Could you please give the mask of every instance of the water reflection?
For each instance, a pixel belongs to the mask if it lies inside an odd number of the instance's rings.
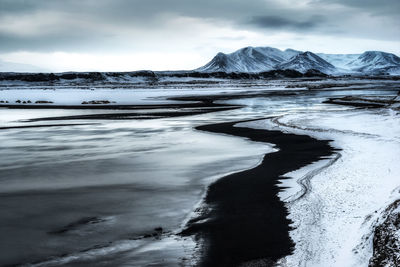
[[[270,150],[269,146],[251,143],[235,137],[221,136],[195,131],[193,126],[214,121],[223,120],[231,114],[209,114],[190,117],[155,120],[102,121],[97,125],[88,125],[4,130],[0,131],[0,148],[2,152],[0,156],[0,208],[1,212],[0,233],[2,237],[0,244],[1,255],[0,260],[1,264],[10,264],[39,261],[63,254],[69,254],[146,234],[161,226],[167,231],[176,231],[200,199],[211,177],[215,178],[226,173],[243,169],[256,164],[264,153]],[[67,225],[88,217],[99,218],[99,222],[84,224],[69,231],[57,234],[49,234]],[[19,110],[4,110],[10,119]]]

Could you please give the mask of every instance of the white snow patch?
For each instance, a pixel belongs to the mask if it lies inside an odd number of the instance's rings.
[[[280,266],[368,266],[368,262],[372,255],[372,242],[370,238],[366,241],[365,236],[370,236],[373,228],[373,220],[369,219],[371,214],[379,214],[380,210],[393,200],[395,190],[400,184],[400,166],[398,162],[400,158],[400,116],[386,110],[375,111],[355,110],[344,110],[340,111],[318,111],[314,113],[300,114],[292,114],[280,117],[274,123],[269,120],[250,122],[246,123],[246,127],[259,128],[277,128],[286,131],[310,135],[318,139],[331,139],[333,146],[342,149],[341,156],[333,165],[329,165],[315,174],[310,181],[310,191],[302,197],[294,201],[286,202],[289,210],[289,217],[293,222],[294,229],[290,234],[296,245],[294,254],[283,259],[279,262]],[[284,175],[293,177],[292,182],[285,182],[281,185],[292,187],[279,197],[287,201],[298,192],[299,188],[294,187],[295,182],[324,164],[324,161],[307,166],[297,171]]]

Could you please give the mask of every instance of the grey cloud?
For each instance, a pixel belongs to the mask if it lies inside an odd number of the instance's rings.
[[[397,18],[400,11],[400,0],[312,0],[311,3],[324,5],[327,4],[338,4],[342,6],[361,10],[368,13],[378,15],[397,15]]]
[[[250,29],[256,31],[278,31],[301,32],[310,31],[321,34],[346,34],[356,38],[361,35],[353,26],[346,24],[346,18],[358,15],[353,10],[359,8],[366,12],[384,17],[386,21],[393,21],[393,27],[399,26],[399,14],[392,11],[399,10],[399,0],[309,0],[301,7],[282,5],[279,0],[173,0],[47,0],[0,0],[0,19],[6,17],[18,20],[22,16],[28,16],[32,14],[53,14],[63,16],[64,21],[58,21],[47,33],[37,36],[29,34],[23,35],[18,35],[6,31],[0,32],[0,52],[16,50],[74,50],[79,51],[105,48],[110,46],[120,50],[131,36],[127,36],[125,40],[120,40],[109,35],[120,36],[126,34],[126,29],[139,29],[145,32],[156,34],[168,28],[168,20],[180,16],[190,17],[214,22],[227,24],[238,29]],[[374,38],[394,38],[393,29],[386,34],[386,28],[379,32],[367,32]],[[336,3],[345,7],[337,13],[324,7]],[[70,19],[80,22],[71,26]]]
[[[209,17],[233,17],[242,12],[252,11],[263,9],[268,5],[270,9],[277,6],[273,0],[251,0],[247,1],[231,0],[205,0],[201,1],[187,0],[91,0],[67,0],[59,1],[37,0],[33,1],[15,0],[0,0],[0,13],[12,13],[17,14],[42,10],[81,13],[91,16],[91,15],[100,16],[105,19],[113,18],[117,20],[122,19],[128,21],[131,19],[153,17],[161,13],[172,13],[190,16]]]
[[[324,5],[328,5],[333,3],[337,3],[347,7],[357,7],[362,8],[371,12],[387,12],[388,14],[392,12],[399,12],[400,4],[400,0],[307,0],[308,6],[304,4],[302,8],[290,7],[280,4],[280,0],[204,0],[200,1],[194,0],[78,0],[33,0],[29,1],[23,0],[0,0],[0,14],[17,14],[41,11],[53,11],[70,13],[88,16],[88,18],[95,18],[102,19],[110,23],[123,22],[127,23],[143,19],[148,22],[163,13],[176,14],[192,17],[206,18],[227,19],[236,21],[245,17],[256,16],[277,16],[296,21],[301,16],[311,16],[317,14],[325,15]]]
[[[94,43],[100,43],[105,44],[110,38],[101,37],[97,36],[85,36],[79,32],[74,33],[70,33],[69,35],[60,35],[56,33],[50,34],[45,35],[47,36],[32,36],[26,37],[15,35],[0,33],[0,51],[3,52],[26,51],[45,51],[50,52],[63,51],[67,52],[86,51],[94,51],[98,48]]]
[[[273,29],[283,29],[306,30],[310,30],[315,28],[323,22],[322,18],[318,16],[314,16],[306,20],[295,20],[284,17],[276,16],[255,16],[250,19],[248,23],[262,28]]]
[[[0,14],[18,13],[20,14],[26,11],[31,11],[36,9],[40,7],[39,2],[40,4],[40,1],[36,2],[37,1],[25,1],[15,0],[17,1],[9,0],[0,0]]]
[[[44,51],[53,50],[75,50],[80,51],[87,50],[92,51],[90,44],[94,44],[93,48],[101,46],[106,49],[112,47],[120,49],[122,45],[126,46],[125,42],[135,37],[128,36],[120,42],[115,38],[105,38],[105,34],[113,33],[117,36],[126,34],[126,30],[138,29],[149,34],[161,31],[167,27],[168,20],[181,16],[233,23],[243,11],[247,13],[262,9],[266,4],[266,0],[251,0],[247,1],[231,0],[206,0],[202,1],[186,0],[68,0],[59,1],[37,0],[32,1],[16,0],[0,0],[0,18],[5,17],[19,20],[22,16],[33,15],[38,13],[43,15],[52,14],[65,16],[64,21],[60,21],[48,28],[39,36],[28,34],[23,35],[0,31],[0,52],[16,50]],[[71,19],[79,21],[80,27],[71,24]],[[274,1],[270,0],[270,9],[274,6]],[[41,19],[35,18],[36,22]]]

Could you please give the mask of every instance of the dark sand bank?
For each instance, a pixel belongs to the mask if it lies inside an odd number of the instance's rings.
[[[395,104],[399,104],[400,102],[399,100],[396,100],[396,96],[390,99],[386,98],[387,99],[383,98],[382,99],[378,98],[358,97],[354,96],[346,96],[342,97],[339,97],[329,98],[322,103],[324,103],[342,105],[346,106],[350,106],[360,108],[388,108]],[[400,92],[400,91],[399,91],[398,96]]]
[[[164,111],[140,113],[139,112],[119,113],[94,114],[86,115],[65,116],[57,117],[50,117],[38,118],[27,120],[31,122],[42,121],[47,121],[70,120],[126,120],[133,119],[137,120],[166,118],[182,116],[190,116],[219,111],[224,111],[239,108],[237,107],[219,107],[217,108],[213,108],[189,109],[179,109],[172,111]]]
[[[275,144],[279,151],[274,153],[266,154],[261,164],[255,168],[226,176],[220,179],[210,186],[204,201],[205,208],[199,211],[199,215],[188,223],[187,227],[181,234],[186,235],[194,235],[204,241],[204,248],[201,266],[235,266],[245,263],[254,263],[258,266],[270,266],[278,259],[291,253],[294,245],[289,236],[290,222],[287,218],[287,210],[277,195],[280,190],[277,185],[281,175],[295,170],[332,154],[334,150],[329,144],[329,140],[317,140],[305,135],[288,134],[278,131],[261,130],[233,126],[238,122],[208,125],[197,127],[198,130],[233,135],[248,138],[253,141],[270,143]]]
[[[216,104],[209,101],[202,101],[204,102],[188,103],[178,103],[156,104],[137,104],[133,105],[115,104],[93,104],[69,105],[47,104],[0,104],[0,108],[19,109],[66,109],[99,110],[127,110],[150,109],[168,108],[172,109],[193,108],[205,108],[212,107],[231,106],[227,105]],[[199,97],[193,97],[193,99],[204,99]]]

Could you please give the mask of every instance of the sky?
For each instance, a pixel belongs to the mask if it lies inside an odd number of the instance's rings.
[[[158,70],[176,70],[193,69],[204,65],[218,52],[229,53],[246,46],[269,46],[281,49],[291,48],[297,50],[330,53],[361,53],[367,50],[380,50],[400,55],[400,0],[225,0],[0,0],[0,60],[37,66],[48,71],[127,71],[147,69]]]

